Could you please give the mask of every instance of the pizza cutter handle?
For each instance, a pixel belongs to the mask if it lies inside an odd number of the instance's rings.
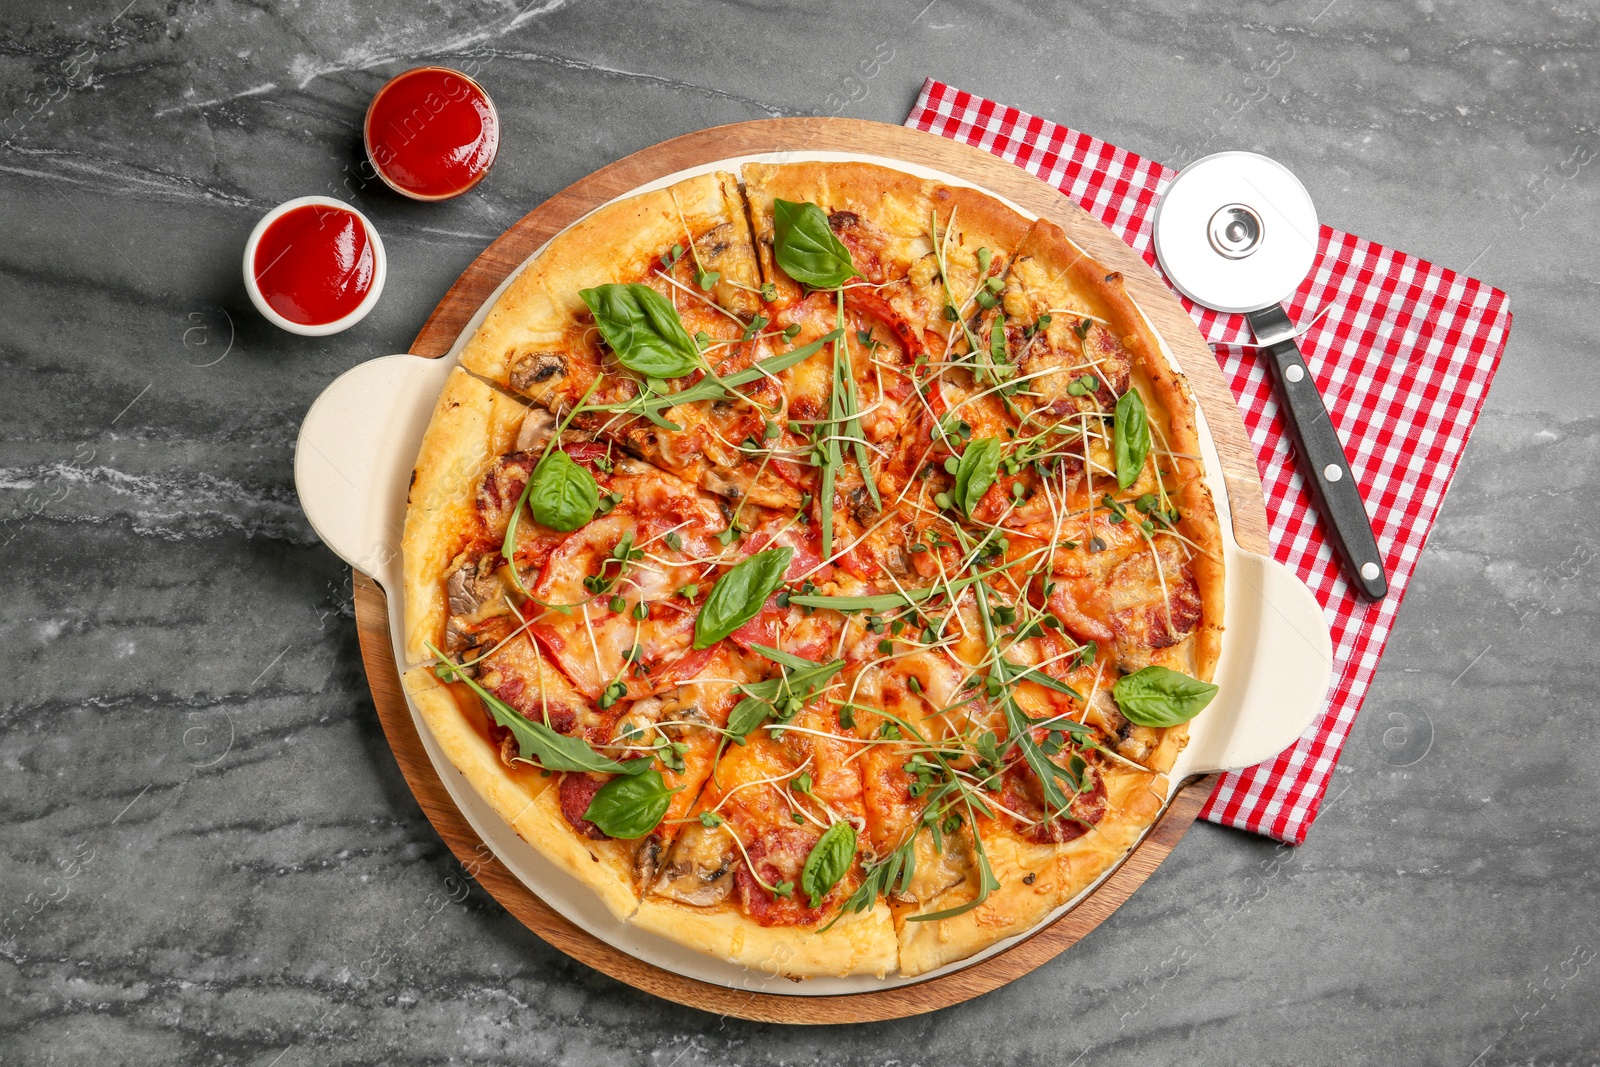
[[[1383,561],[1363,499],[1338,436],[1317,387],[1293,338],[1294,328],[1281,306],[1275,305],[1248,315],[1256,336],[1263,343],[1277,380],[1286,421],[1302,462],[1302,474],[1308,482],[1330,538],[1342,560],[1348,580],[1363,597],[1375,601],[1387,596],[1388,586]]]

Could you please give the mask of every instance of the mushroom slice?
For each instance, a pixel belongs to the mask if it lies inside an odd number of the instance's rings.
[[[540,407],[529,408],[521,424],[515,446],[517,451],[542,452],[546,444],[557,425],[556,416],[547,409]]]
[[[705,907],[719,903],[728,897],[733,887],[734,849],[726,830],[691,823],[681,832],[652,888],[656,894],[686,905]]]

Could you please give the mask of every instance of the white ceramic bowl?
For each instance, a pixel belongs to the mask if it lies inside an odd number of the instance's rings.
[[[385,284],[387,267],[384,245],[376,229],[367,217],[349,204],[325,196],[305,196],[286,201],[265,214],[254,228],[245,246],[243,257],[243,272],[245,287],[253,304],[266,319],[282,329],[302,336],[325,336],[342,332],[362,320],[377,303]],[[268,304],[257,283],[253,266],[257,249],[267,229],[284,214],[301,207],[313,205],[342,210],[355,215],[361,222],[374,252],[374,270],[372,284],[367,294],[356,308],[346,315],[329,323],[311,324],[298,323],[283,316]]]

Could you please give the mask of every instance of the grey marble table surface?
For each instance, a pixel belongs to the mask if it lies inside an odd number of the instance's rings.
[[[1594,511],[1600,474],[1600,130],[1600,9],[1585,3],[1298,0],[1231,7],[1157,0],[1047,4],[713,2],[240,3],[235,0],[8,0],[0,9],[0,299],[5,396],[0,404],[0,656],[0,1064],[301,1064],[478,1062],[606,1064],[1281,1063],[1593,1064],[1600,1061],[1600,731],[1595,695],[1600,565]],[[357,651],[348,572],[315,538],[296,502],[291,473],[296,427],[318,390],[356,362],[405,348],[440,295],[485,244],[554,191],[618,157],[683,131],[771,115],[841,114],[900,123],[929,74],[1167,161],[1230,146],[1273,154],[1304,178],[1325,222],[1485,279],[1508,292],[1517,318],[1508,351],[1315,828],[1299,850],[1199,823],[1147,885],[1081,945],[1005,989],[930,1016],[860,1027],[776,1027],[718,1018],[647,997],[565,958],[519,925],[479,887],[452,894],[457,866],[409,794],[377,724]],[[377,311],[346,335],[313,341],[280,333],[249,308],[238,270],[245,235],[272,204],[310,192],[351,198],[383,232],[391,271]],[[359,119],[373,91],[391,74],[420,62],[475,63],[505,122],[504,151],[487,183],[457,203],[417,206],[357,180]]]

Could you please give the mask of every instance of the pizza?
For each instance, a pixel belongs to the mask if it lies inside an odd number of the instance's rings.
[[[618,920],[723,960],[791,977],[925,974],[1031,930],[1117,865],[1161,813],[1190,721],[1210,703],[1223,625],[1223,553],[1189,393],[1121,283],[1050,221],[1029,219],[982,192],[859,162],[799,162],[700,175],[601,207],[556,237],[513,278],[467,343],[439,398],[413,471],[403,535],[406,689],[447,757],[532,847],[596,893]]]

